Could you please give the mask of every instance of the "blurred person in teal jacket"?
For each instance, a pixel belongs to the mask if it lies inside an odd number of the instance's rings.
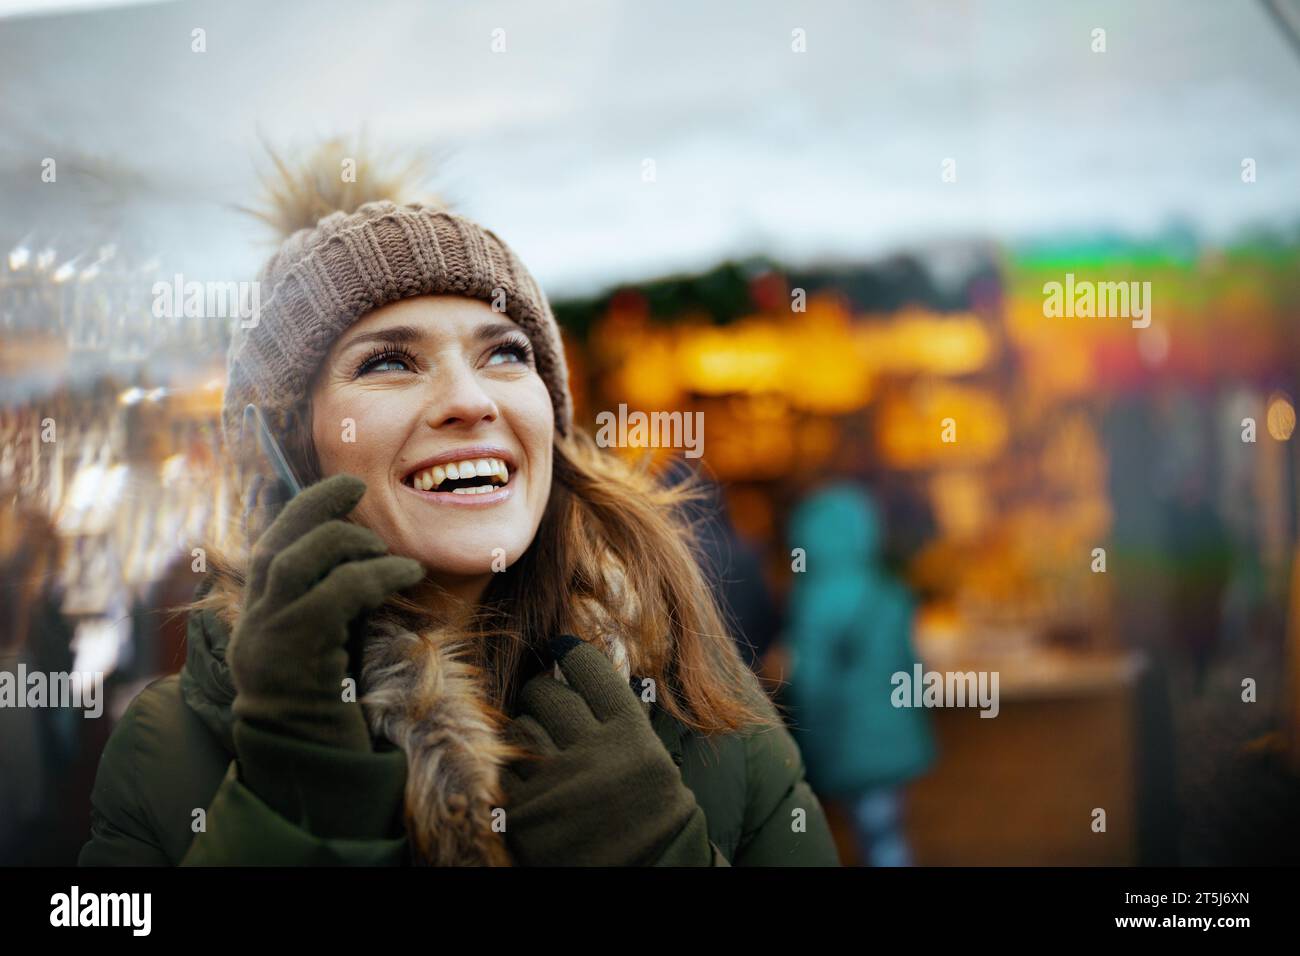
[[[930,768],[936,752],[926,711],[892,706],[892,675],[900,671],[910,674],[917,659],[910,641],[915,608],[909,591],[881,567],[882,529],[877,509],[869,493],[855,484],[839,483],[815,492],[797,507],[789,526],[789,546],[805,550],[806,569],[794,575],[786,637],[793,660],[789,698],[812,785],[819,795],[842,802],[852,813],[861,861],[875,866],[910,865],[911,859],[902,826],[902,785]]]

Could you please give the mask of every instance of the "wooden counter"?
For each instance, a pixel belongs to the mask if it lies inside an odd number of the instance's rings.
[[[1136,863],[1136,681],[1143,663],[1137,654],[1081,654],[1076,652],[1024,649],[1012,656],[962,660],[918,639],[918,650],[928,671],[998,670],[1000,709],[997,718],[980,718],[978,709],[929,709],[940,755],[933,771],[909,787],[907,828],[917,865],[1122,865]],[[1106,810],[1106,833],[1092,829],[1094,807]]]

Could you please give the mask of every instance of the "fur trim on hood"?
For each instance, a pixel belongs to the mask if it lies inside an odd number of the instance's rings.
[[[373,735],[405,751],[408,769],[405,802],[406,825],[416,862],[434,865],[511,865],[502,835],[492,830],[493,810],[504,805],[500,775],[515,751],[505,742],[501,716],[489,705],[477,671],[465,658],[465,647],[436,633],[417,634],[392,625],[375,625],[365,644],[359,684],[361,703]],[[198,598],[211,594],[210,604],[191,627],[187,661],[181,676],[182,693],[188,705],[233,749],[231,706],[236,695],[224,654],[242,604],[242,588],[228,578],[210,575],[199,588]],[[631,678],[628,647],[610,625],[612,617],[588,601],[581,619],[589,623],[589,633],[577,635],[590,641],[590,634],[624,676]],[[612,572],[612,593],[623,595],[623,574]],[[553,675],[564,681],[557,665]]]

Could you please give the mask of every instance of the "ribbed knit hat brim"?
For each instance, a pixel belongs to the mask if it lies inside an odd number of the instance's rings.
[[[237,446],[244,405],[257,402],[274,430],[284,429],[288,414],[303,401],[316,371],[338,337],[363,315],[390,303],[413,296],[447,294],[478,298],[503,309],[532,340],[537,368],[549,391],[558,433],[567,434],[573,417],[567,367],[560,332],[544,293],[514,252],[493,232],[447,210],[416,203],[398,205],[389,201],[369,202],[350,213],[336,212],[287,238],[259,274],[262,303],[259,317],[235,329],[228,356],[228,384],[223,405],[223,424],[229,448]]]

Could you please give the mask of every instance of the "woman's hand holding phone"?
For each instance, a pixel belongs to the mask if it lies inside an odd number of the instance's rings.
[[[371,737],[359,702],[344,700],[344,681],[348,674],[348,642],[352,625],[396,592],[418,583],[425,576],[422,566],[412,559],[389,555],[385,543],[370,530],[342,519],[356,507],[367,489],[363,481],[348,475],[335,475],[308,488],[289,502],[255,545],[246,586],[243,611],[231,639],[228,661],[236,691],[233,707],[236,720],[263,731],[342,749],[371,750]]]

